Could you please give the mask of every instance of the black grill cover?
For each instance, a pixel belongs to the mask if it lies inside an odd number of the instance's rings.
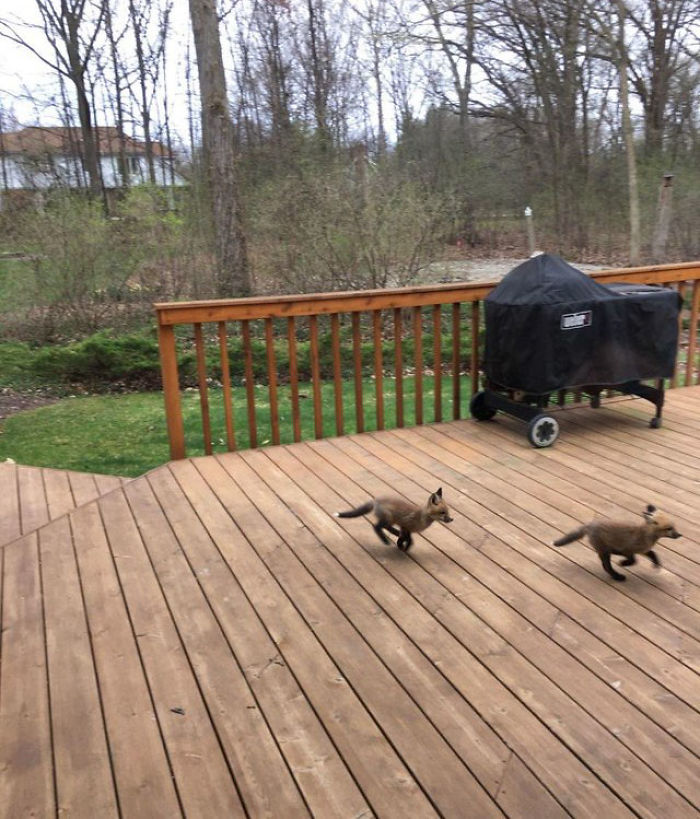
[[[663,287],[631,284],[601,285],[556,255],[542,254],[526,261],[509,272],[485,300],[486,334],[484,370],[494,385],[538,395],[569,387],[622,384],[628,381],[671,377],[674,371],[678,337],[678,319],[681,301],[677,292]]]

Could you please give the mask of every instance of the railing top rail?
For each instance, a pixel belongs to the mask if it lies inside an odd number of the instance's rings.
[[[250,298],[156,303],[154,307],[160,325],[285,317],[410,307],[483,300],[499,281],[424,285],[401,288],[344,292],[254,297]],[[590,275],[597,280],[634,281],[659,284],[679,281],[685,278],[700,279],[700,260],[688,262],[595,271]]]

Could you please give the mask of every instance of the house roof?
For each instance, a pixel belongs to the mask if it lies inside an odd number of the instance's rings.
[[[19,153],[32,155],[59,154],[69,155],[82,152],[82,135],[80,127],[50,127],[30,126],[14,132],[0,133],[0,153]],[[115,127],[95,127],[99,153],[103,155],[118,154],[120,149],[120,139],[119,130]],[[124,135],[124,144],[127,155],[144,155],[146,151],[146,143]],[[152,143],[154,156],[167,156],[167,149],[162,143],[154,141]]]

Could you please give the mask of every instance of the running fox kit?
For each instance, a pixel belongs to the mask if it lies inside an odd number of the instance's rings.
[[[680,538],[681,535],[670,520],[652,505],[648,505],[643,515],[644,523],[638,525],[606,521],[593,521],[553,542],[555,546],[563,546],[587,535],[590,543],[596,549],[604,569],[615,581],[624,581],[626,576],[612,569],[610,555],[620,555],[626,558],[619,565],[630,566],[636,563],[636,554],[645,554],[657,568],[661,564],[652,547],[660,537]]]
[[[436,520],[446,523],[452,522],[447,505],[442,496],[442,487],[431,495],[426,504],[421,507],[397,497],[378,497],[352,510],[334,513],[336,517],[347,518],[358,517],[373,512],[376,519],[373,528],[381,540],[386,544],[390,542],[383,530],[385,530],[396,536],[398,549],[408,551],[412,544],[412,534],[422,532]]]

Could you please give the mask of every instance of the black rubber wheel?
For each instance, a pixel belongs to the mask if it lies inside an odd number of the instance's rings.
[[[490,420],[496,414],[496,410],[486,404],[486,397],[484,391],[479,391],[471,399],[469,408],[470,409],[471,416],[480,421]]]
[[[590,404],[591,408],[595,408],[596,409],[600,407],[601,403],[600,398],[600,394],[595,394],[590,397]]]
[[[551,416],[544,414],[538,414],[528,424],[527,436],[530,443],[534,446],[540,448],[547,447],[554,443],[558,437],[559,433],[559,425],[556,419]]]
[[[654,417],[650,419],[649,425],[652,429],[656,429],[661,427],[661,418],[655,417]]]

